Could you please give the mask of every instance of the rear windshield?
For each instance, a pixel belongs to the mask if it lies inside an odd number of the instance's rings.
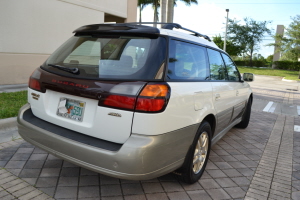
[[[99,37],[85,36],[75,36],[71,38],[52,54],[42,66],[46,71],[52,72],[60,75],[79,78],[94,79],[114,79],[145,80],[161,79],[163,75],[157,75],[163,65],[166,57],[166,39],[162,37],[155,39],[137,37],[119,36],[103,36]],[[67,70],[70,69],[78,69],[78,73],[73,73]]]

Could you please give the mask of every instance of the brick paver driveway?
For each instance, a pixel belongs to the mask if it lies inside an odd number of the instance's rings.
[[[101,199],[106,200],[111,199],[115,200],[122,199],[151,200],[176,199],[180,200],[191,199],[300,199],[300,132],[294,132],[294,125],[300,125],[299,117],[263,112],[254,108],[248,129],[241,129],[233,128],[217,144],[213,146],[205,173],[197,183],[189,185],[178,181],[173,173],[152,180],[144,181],[132,181],[116,179],[95,173],[62,160],[43,151],[22,140],[0,144],[0,167],[4,167],[0,171],[0,199],[45,199],[49,198],[62,199]],[[284,101],[287,96],[285,91],[270,92],[269,96],[261,89],[253,89],[256,94],[255,99],[259,99],[261,95],[274,101]],[[296,93],[293,97],[300,94]]]

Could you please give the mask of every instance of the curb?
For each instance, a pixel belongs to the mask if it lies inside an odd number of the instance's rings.
[[[24,91],[28,89],[28,84],[17,84],[13,85],[0,85],[0,93],[4,92],[8,93],[6,92],[13,92]]]
[[[17,130],[17,117],[12,117],[14,118],[10,118],[2,119],[0,121],[0,143],[11,141],[16,139],[20,138],[20,136]]]
[[[17,117],[13,117],[11,118],[1,119],[0,122],[0,132],[9,131],[13,129],[16,129],[17,127]]]
[[[282,81],[289,82],[293,82],[300,83],[300,81],[292,80],[285,79],[285,76],[284,78],[283,76]]]

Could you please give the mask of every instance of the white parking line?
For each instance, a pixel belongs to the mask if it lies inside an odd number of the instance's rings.
[[[270,101],[263,110],[265,112],[269,112],[270,109],[273,104],[273,103],[274,102]]]
[[[294,131],[296,132],[300,132],[300,126],[298,125],[294,125]]]
[[[273,104],[269,110],[268,112],[273,113],[274,113],[275,110],[277,106],[277,103],[273,103]]]
[[[297,106],[297,110],[299,117],[300,115],[300,106]]]

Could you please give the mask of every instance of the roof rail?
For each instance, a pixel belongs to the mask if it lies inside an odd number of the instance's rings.
[[[211,42],[211,40],[209,36],[205,35],[202,34],[189,29],[183,27],[179,24],[175,23],[171,23],[157,22],[131,22],[127,24],[159,24],[164,25],[160,28],[172,30],[174,29],[172,28],[181,29],[195,34],[193,35],[197,37],[202,37],[207,40]]]

